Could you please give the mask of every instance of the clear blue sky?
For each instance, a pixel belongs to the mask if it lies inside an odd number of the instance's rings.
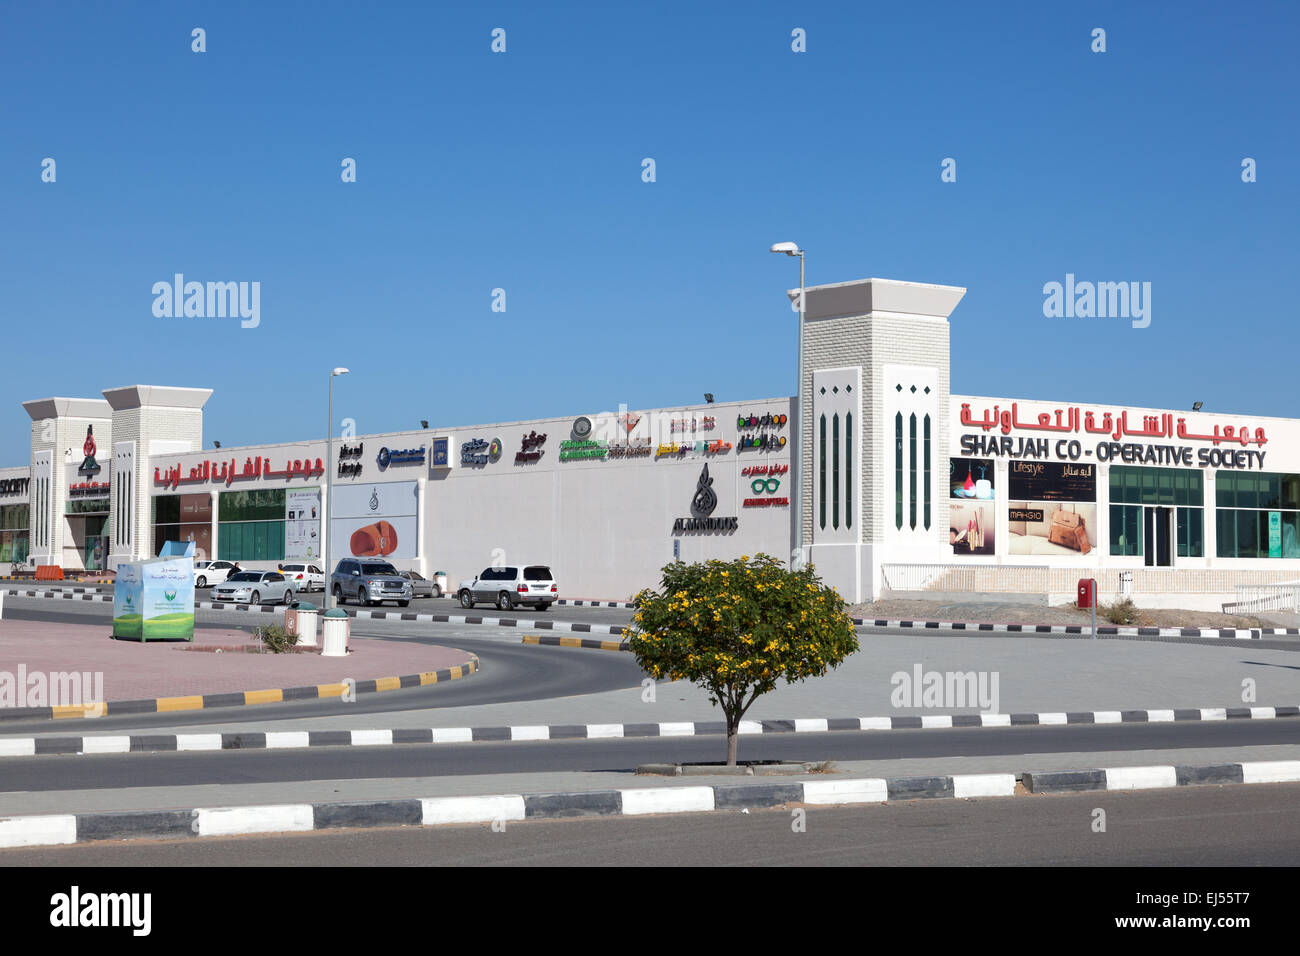
[[[847,3],[645,4],[90,3],[6,4],[0,12],[0,351],[0,465],[26,462],[29,424],[20,401],[138,383],[213,387],[204,436],[230,445],[307,438],[323,433],[327,369],[350,366],[336,390],[336,418],[353,417],[362,433],[608,410],[792,393],[794,321],[782,291],[797,284],[797,261],[766,253],[771,242],[794,239],[808,250],[809,284],[877,276],[968,287],[952,319],[953,391],[1068,400],[1298,416],[1296,302],[1300,3]],[[1152,326],[1138,331],[1123,319],[1045,319],[1042,286],[1069,273],[1096,281],[1151,281]],[[235,319],[155,319],[151,286],[179,272],[194,280],[261,282],[261,326],[242,330]],[[1241,182],[1242,157],[1258,160],[1258,183]],[[357,159],[358,183],[340,182],[342,158]],[[207,29],[207,53],[191,53],[191,28]],[[492,28],[507,29],[507,53],[490,52]],[[40,182],[42,158],[57,160],[57,183]],[[1106,29],[1107,53],[1090,52],[1092,28]],[[957,160],[957,183],[939,181],[944,157]],[[806,29],[808,53],[790,51],[793,28]],[[656,159],[657,182],[641,182],[642,158]],[[490,311],[496,287],[506,289],[506,313]]]

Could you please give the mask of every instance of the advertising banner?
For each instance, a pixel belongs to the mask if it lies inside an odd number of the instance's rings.
[[[331,508],[332,559],[346,557],[382,557],[392,559],[414,558],[418,556],[418,496],[417,481],[351,485],[334,489],[335,500]]]
[[[1087,464],[1051,462],[1012,461],[1008,465],[1008,498],[1016,500],[1090,502],[1096,502],[1096,478],[1095,465]]]
[[[194,549],[191,543],[167,542],[159,558],[118,565],[114,590],[113,637],[143,640],[193,640],[194,624]]]
[[[321,492],[319,488],[299,488],[286,490],[285,535],[284,558],[291,559],[318,560],[321,552],[319,535],[320,529]]]

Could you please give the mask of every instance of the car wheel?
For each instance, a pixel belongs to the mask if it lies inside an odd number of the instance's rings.
[[[366,589],[363,587],[358,590],[358,602],[360,606],[365,607],[370,606],[370,601],[369,601]]]
[[[346,604],[346,600],[340,586],[335,585],[333,589],[333,596],[337,605],[341,606]]]
[[[439,586],[434,586],[431,592],[431,597],[436,598],[441,598],[443,595],[441,590]]]
[[[250,605],[260,605],[261,602],[260,597],[260,592],[256,590],[252,592],[250,599]]]
[[[286,606],[292,604],[294,599],[294,593],[292,589],[286,589],[283,598],[283,602]]]
[[[509,592],[503,591],[498,595],[497,606],[499,610],[506,611],[510,611],[513,606],[512,598]]]
[[[401,607],[405,607],[409,606],[410,600],[400,600],[396,603]]]
[[[542,611],[548,610],[550,606],[550,602],[542,602],[537,605],[537,610]]]
[[[201,576],[196,581],[196,588],[203,589],[207,587],[206,578]]]
[[[461,606],[466,609],[472,609],[474,606],[474,602],[470,593],[468,590],[462,590],[459,594],[459,598]]]

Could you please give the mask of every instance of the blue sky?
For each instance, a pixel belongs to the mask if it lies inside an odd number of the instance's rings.
[[[792,393],[794,322],[782,292],[797,283],[797,262],[765,251],[787,238],[807,248],[809,284],[877,276],[968,287],[951,321],[954,392],[1182,408],[1295,417],[1297,200],[1296,3],[728,4],[512,4],[192,3],[7,4],[0,12],[0,275],[3,284],[0,464],[26,461],[29,424],[20,401],[138,383],[213,387],[204,436],[231,445],[315,437],[321,433],[328,368],[351,367],[336,389],[336,418],[353,417],[361,433],[612,410]],[[188,280],[261,282],[261,325],[249,330],[230,318],[155,318],[151,287],[180,271]],[[1151,321],[1044,318],[1042,285],[1070,273],[1082,280],[1151,282]],[[357,160],[357,183],[340,182],[343,157]],[[1258,182],[1241,182],[1242,158],[1258,161]],[[191,52],[192,28],[206,29],[207,53]],[[56,159],[57,182],[41,183],[42,158]],[[807,53],[791,52],[792,29],[807,30]],[[939,181],[945,157],[957,160],[957,182]],[[506,53],[489,50],[494,27],[506,29]],[[1106,29],[1106,53],[1091,52],[1093,28]],[[492,289],[506,289],[506,313],[492,312]],[[641,181],[644,157],[655,159],[657,181]]]

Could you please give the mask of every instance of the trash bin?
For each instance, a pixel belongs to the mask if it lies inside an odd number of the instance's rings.
[[[445,596],[448,592],[447,585],[447,571],[434,571],[433,579],[441,595]]]
[[[296,633],[299,638],[298,642],[299,646],[313,647],[317,646],[317,624],[318,610],[314,604],[304,601],[297,601],[286,612],[286,629],[291,633]]]
[[[323,616],[322,627],[322,656],[346,656],[350,631],[350,619],[344,611],[336,608],[325,612]]]

